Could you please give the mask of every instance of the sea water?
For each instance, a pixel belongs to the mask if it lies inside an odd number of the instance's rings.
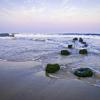
[[[0,37],[0,60],[20,62],[23,61],[37,61],[42,63],[44,67],[47,63],[56,63],[60,64],[61,68],[61,69],[58,73],[50,75],[53,77],[57,78],[76,79],[77,79],[77,77],[73,75],[72,71],[77,68],[83,67],[87,67],[92,68],[96,75],[91,78],[79,78],[85,82],[88,82],[97,86],[99,86],[100,84],[100,36],[98,35],[87,35],[85,34],[81,35],[77,34],[72,35],[60,34],[24,34],[18,33],[20,34],[15,34],[14,37]],[[73,43],[72,41],[73,37],[82,37],[84,40],[88,45],[88,47],[85,47],[88,51],[89,52],[88,55],[80,55],[79,53],[79,49],[83,48],[83,47],[80,42]],[[60,52],[62,49],[66,50],[66,49],[70,51],[71,53],[71,55],[67,56],[62,56],[61,57]],[[67,48],[68,44],[70,44],[74,45],[74,47],[73,49],[69,49]]]

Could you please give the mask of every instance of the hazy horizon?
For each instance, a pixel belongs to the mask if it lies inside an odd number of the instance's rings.
[[[13,32],[18,33],[22,32],[29,33],[100,33],[100,0],[60,0],[20,0],[1,0],[0,3],[0,33],[3,32]]]

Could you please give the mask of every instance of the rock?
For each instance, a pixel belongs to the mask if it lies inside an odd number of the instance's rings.
[[[87,49],[81,49],[79,52],[79,54],[88,54],[88,53]]]
[[[69,49],[73,48],[73,45],[68,45],[68,48],[71,48]]]
[[[61,50],[61,55],[66,55],[64,56],[70,55],[70,52],[67,50]]]
[[[77,41],[78,39],[76,36],[74,39],[73,37],[73,42]]]
[[[86,44],[86,42],[82,42],[82,44]]]
[[[93,75],[93,71],[89,68],[79,68],[74,71],[74,75],[78,76],[79,77],[92,77]]]
[[[9,33],[0,33],[0,37],[9,37]]]
[[[83,45],[84,43],[84,47],[87,47],[89,45],[85,42],[82,42]]]
[[[45,68],[46,73],[54,73],[60,70],[60,65],[58,64],[47,64],[46,69]]]
[[[84,47],[88,47],[88,44],[84,44]]]
[[[79,42],[83,43],[81,42],[83,42],[83,39],[81,38],[79,38]]]

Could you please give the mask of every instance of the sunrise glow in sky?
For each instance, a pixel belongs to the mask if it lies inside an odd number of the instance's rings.
[[[0,32],[37,32],[41,33],[46,32],[92,32],[99,33],[100,31],[100,0],[0,0]]]

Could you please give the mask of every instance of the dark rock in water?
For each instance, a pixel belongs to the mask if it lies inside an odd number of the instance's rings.
[[[58,64],[47,64],[46,69],[45,68],[46,73],[54,73],[60,70],[60,65]]]
[[[89,45],[85,42],[83,42],[85,48],[86,47]]]
[[[9,33],[0,33],[0,37],[8,37],[9,35]]]
[[[79,68],[74,71],[74,75],[78,76],[79,77],[92,77],[93,75],[93,71],[89,68]]]
[[[86,47],[89,45],[85,42],[80,42],[85,45],[83,46]]]
[[[84,47],[88,47],[88,44],[84,44]]]
[[[79,52],[79,54],[88,54],[88,53],[87,49],[81,49]]]
[[[82,44],[88,44],[86,42],[82,42]]]
[[[75,37],[74,39],[73,37],[73,42],[74,42],[78,40],[79,39]]]
[[[68,48],[71,48],[69,49],[73,48],[73,45],[68,45]]]
[[[66,55],[64,56],[70,55],[70,52],[67,50],[61,50],[61,55]]]
[[[79,42],[83,43],[81,42],[83,42],[83,39],[81,38],[79,38]]]

